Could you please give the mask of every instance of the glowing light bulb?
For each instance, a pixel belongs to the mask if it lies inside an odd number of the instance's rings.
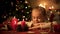
[[[28,1],[25,1],[25,3],[28,3]]]
[[[26,13],[29,14],[29,12]]]
[[[25,7],[26,9],[28,8],[26,7]]]

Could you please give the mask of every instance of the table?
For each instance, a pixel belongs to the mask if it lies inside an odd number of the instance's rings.
[[[41,34],[42,32],[39,32],[39,31],[17,32],[17,31],[0,31],[0,34]],[[47,34],[60,34],[60,32],[49,32],[49,33],[47,33]],[[32,32],[32,33],[29,33],[29,32]],[[45,34],[46,34],[46,33]]]

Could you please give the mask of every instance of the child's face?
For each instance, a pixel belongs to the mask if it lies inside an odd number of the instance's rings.
[[[40,10],[35,9],[33,10],[32,11],[32,21],[35,23],[39,23],[43,21],[43,17],[41,12],[40,11]]]

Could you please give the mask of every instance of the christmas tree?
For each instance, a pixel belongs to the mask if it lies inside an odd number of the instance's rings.
[[[2,22],[6,20],[10,17],[12,16],[16,16],[16,18],[18,18],[20,20],[24,19],[23,18],[27,21],[29,21],[31,19],[30,16],[31,11],[31,7],[28,2],[27,0],[1,0],[0,3],[0,12],[1,10],[0,15],[1,16],[0,19],[1,21],[0,22]]]
[[[23,18],[27,21],[29,21],[31,16],[30,17],[31,10],[31,6],[29,5],[27,0],[16,0],[16,17],[20,19],[21,21]]]

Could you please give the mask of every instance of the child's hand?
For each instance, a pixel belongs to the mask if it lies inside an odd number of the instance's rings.
[[[40,23],[40,28],[49,28],[50,27],[50,23]]]
[[[33,24],[33,27],[28,28],[30,29],[36,29],[40,28],[40,24]]]
[[[37,23],[33,25],[36,27],[37,26],[41,26],[39,25],[41,24]]]
[[[49,28],[50,27],[50,23],[36,23],[38,24],[34,24],[34,26],[29,29],[33,29],[44,28]]]

